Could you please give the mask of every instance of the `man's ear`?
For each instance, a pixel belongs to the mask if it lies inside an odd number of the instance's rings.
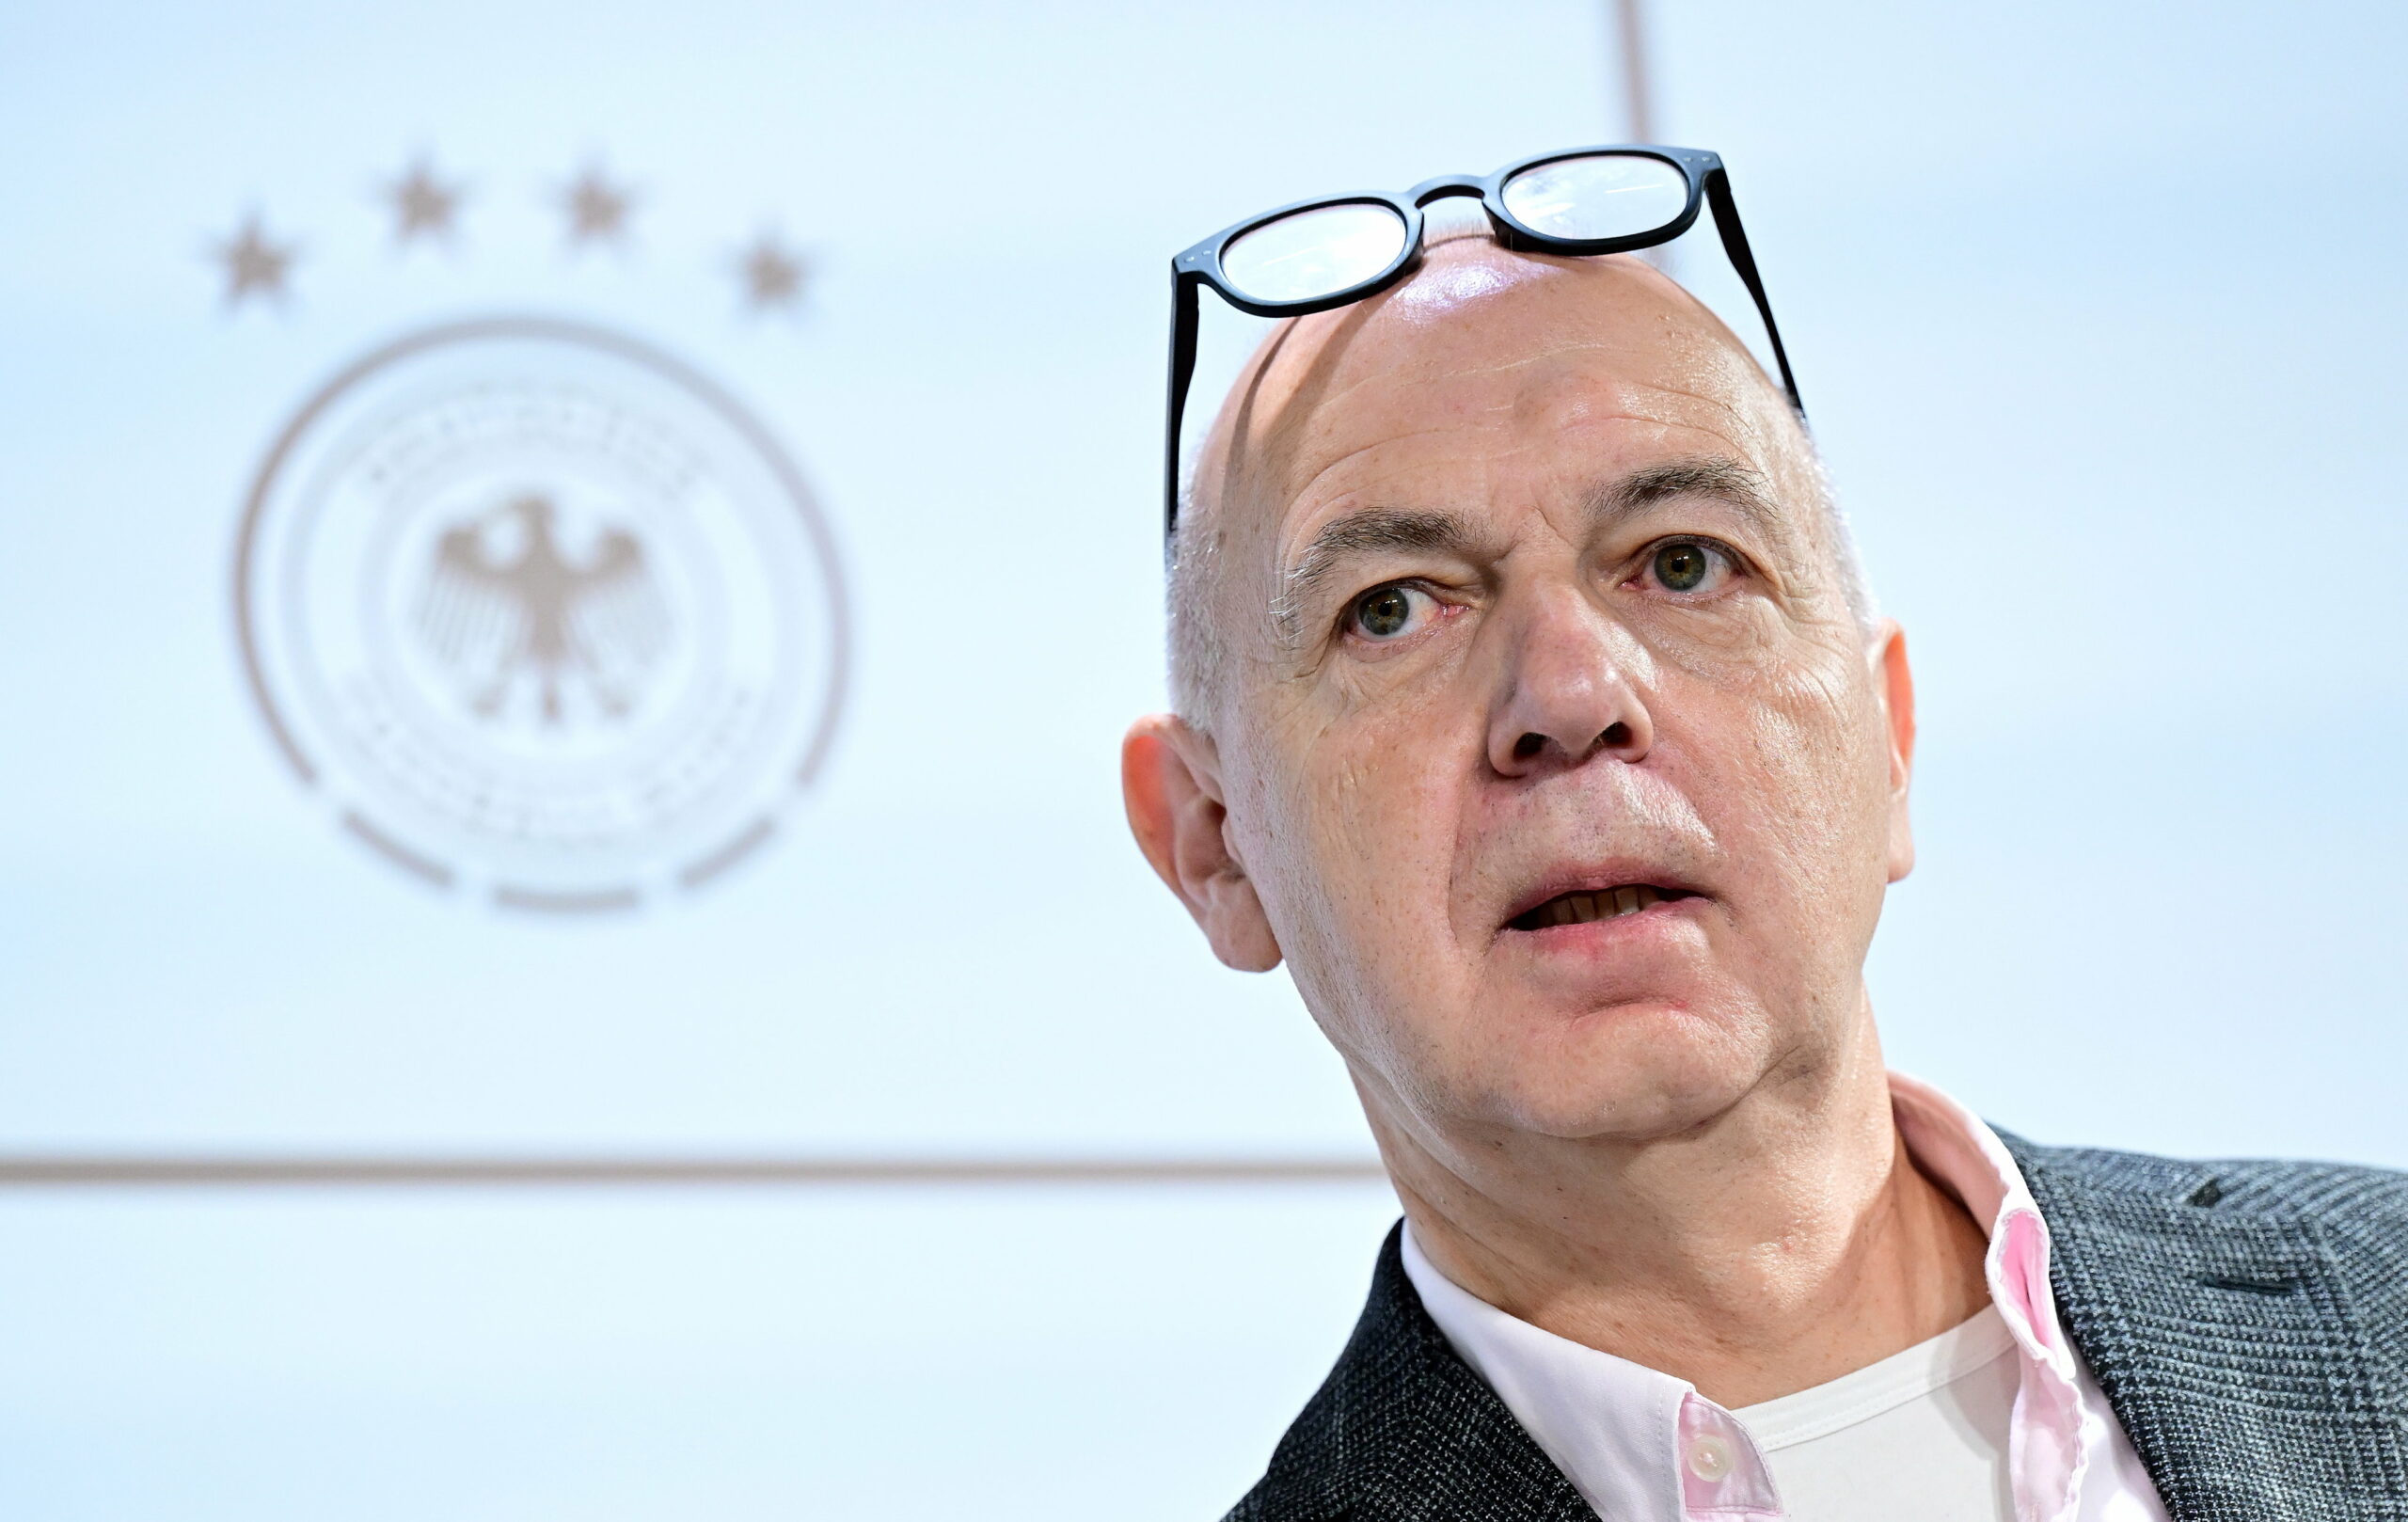
[[[1261,972],[1277,967],[1283,957],[1254,885],[1229,844],[1215,746],[1175,715],[1157,714],[1137,721],[1124,738],[1122,760],[1124,801],[1133,834],[1156,872],[1188,908],[1222,962],[1237,970]]]
[[[1877,690],[1881,696],[1889,744],[1888,879],[1892,883],[1906,878],[1915,864],[1909,809],[1909,793],[1916,736],[1913,685],[1904,631],[1893,620],[1883,619],[1877,627],[1868,654]]]

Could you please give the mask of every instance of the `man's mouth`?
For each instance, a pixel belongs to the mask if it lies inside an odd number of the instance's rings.
[[[1688,890],[1634,882],[1608,888],[1560,894],[1506,921],[1507,929],[1529,931],[1579,925],[1639,913],[1657,904],[1698,896]]]

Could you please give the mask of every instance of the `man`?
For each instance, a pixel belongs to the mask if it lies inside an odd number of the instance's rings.
[[[1172,546],[1173,714],[1140,720],[1124,745],[1128,815],[1146,855],[1231,967],[1290,974],[1347,1065],[1403,1209],[1352,1340],[1234,1519],[1887,1520],[2408,1518],[2408,1184],[2374,1170],[2054,1150],[1999,1136],[1936,1089],[1886,1073],[1861,969],[1888,886],[1909,871],[1913,694],[1903,634],[1873,611],[1811,447],[1789,404],[1714,315],[1640,260],[1508,250],[1488,223],[1430,240],[1418,265],[1370,297],[1283,322],[1239,377],[1203,446]]]

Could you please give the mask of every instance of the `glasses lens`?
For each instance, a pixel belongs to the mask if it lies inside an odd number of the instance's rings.
[[[1331,295],[1376,277],[1393,262],[1404,249],[1407,231],[1403,219],[1390,207],[1373,202],[1354,202],[1306,210],[1250,230],[1224,248],[1220,261],[1224,277],[1243,296],[1265,302],[1305,301]]]
[[[1595,154],[1551,161],[1519,173],[1504,185],[1501,198],[1509,214],[1532,230],[1567,241],[1593,241],[1629,237],[1654,231],[1677,220],[1688,203],[1688,183],[1683,172],[1663,159],[1635,154]]]

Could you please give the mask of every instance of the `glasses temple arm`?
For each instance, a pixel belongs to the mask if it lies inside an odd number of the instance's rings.
[[[1745,284],[1758,309],[1779,370],[1781,382],[1795,410],[1803,419],[1805,411],[1779,330],[1748,241],[1736,211],[1726,170],[1718,166],[1705,173],[1705,191],[1726,255]]]
[[[1174,295],[1170,344],[1165,436],[1164,524],[1166,553],[1178,522],[1181,429],[1197,346],[1199,277],[1188,271],[1173,270]]]

